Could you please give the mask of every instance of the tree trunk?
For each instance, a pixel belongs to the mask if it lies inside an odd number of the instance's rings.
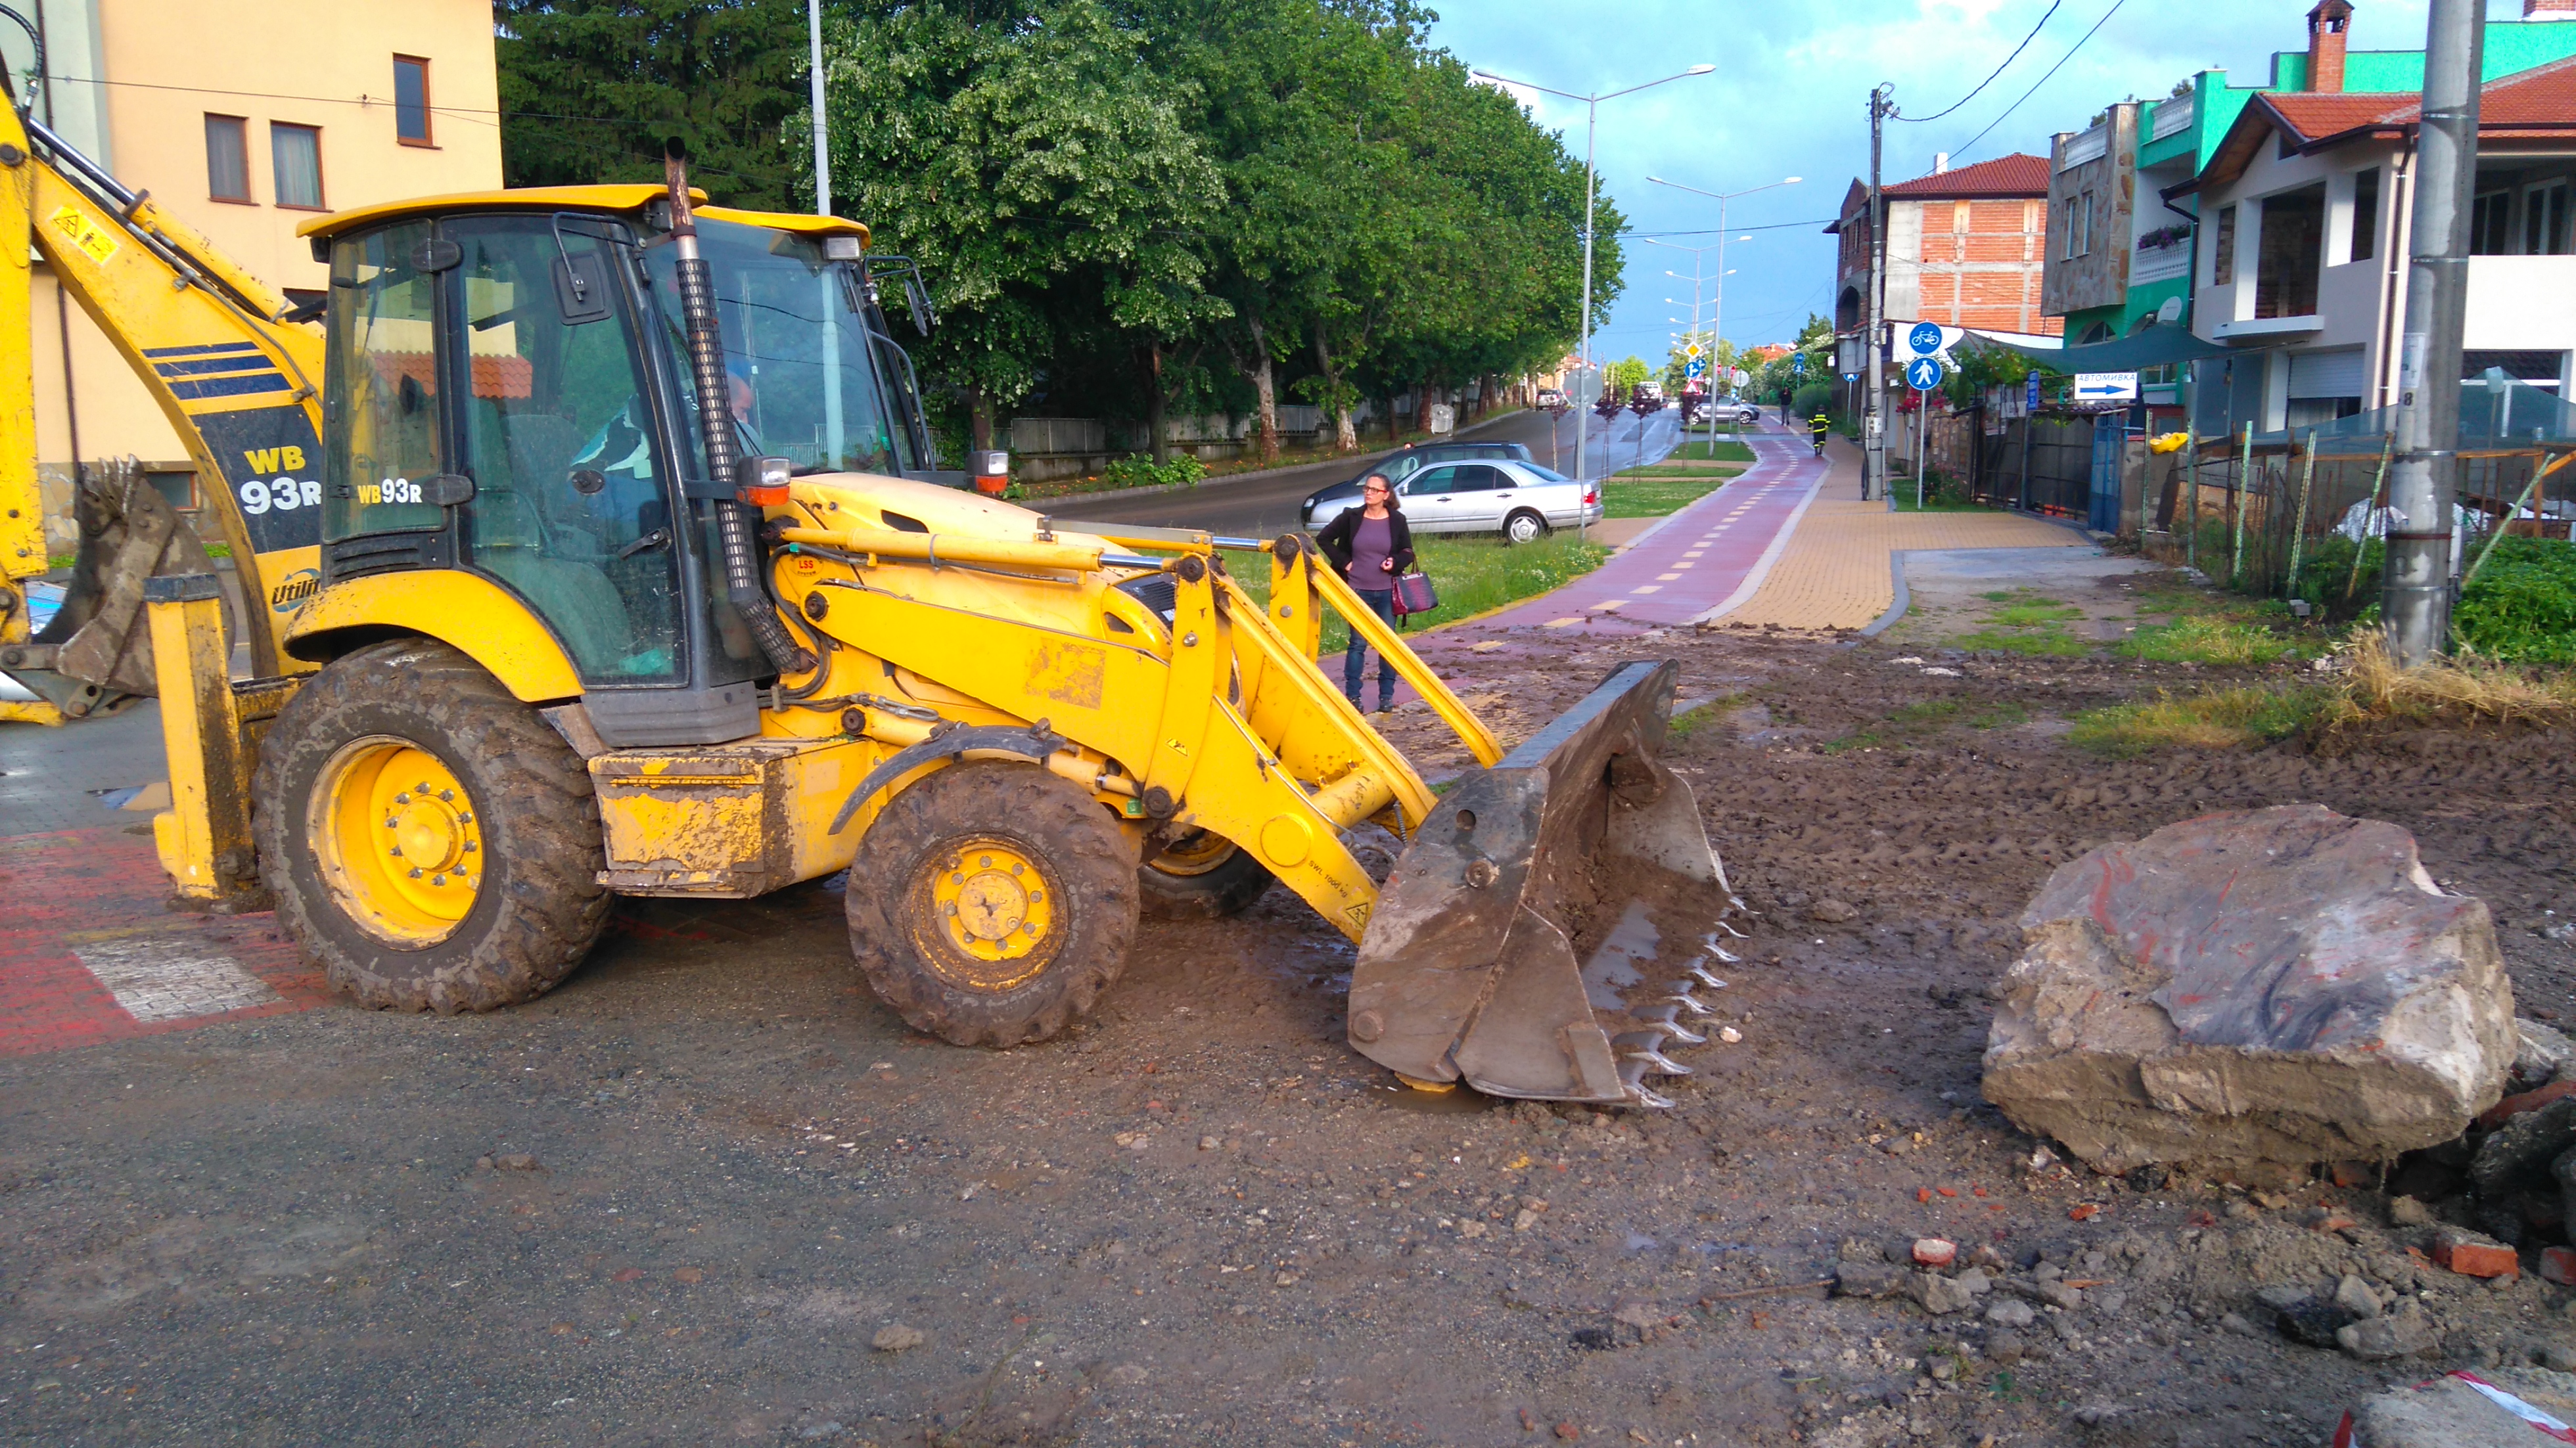
[[[1276,462],[1280,455],[1280,431],[1273,360],[1268,349],[1265,330],[1258,318],[1247,318],[1247,324],[1254,351],[1254,364],[1249,375],[1257,395],[1256,457],[1265,466]]]
[[[978,450],[992,448],[995,421],[988,391],[979,384],[970,383],[966,389],[969,403],[971,447]]]
[[[1359,444],[1354,420],[1342,389],[1340,374],[1333,361],[1322,323],[1316,322],[1313,340],[1313,346],[1319,370],[1324,377],[1327,395],[1335,420],[1335,447],[1337,452],[1346,453],[1358,450]]]
[[[1149,363],[1149,414],[1150,458],[1158,466],[1169,461],[1169,444],[1165,417],[1166,399],[1163,378],[1163,353],[1158,341],[1148,343]]]

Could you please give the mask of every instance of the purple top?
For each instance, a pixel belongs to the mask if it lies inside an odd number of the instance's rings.
[[[1391,591],[1394,587],[1394,575],[1385,566],[1393,547],[1392,519],[1388,518],[1370,519],[1363,515],[1353,530],[1351,548],[1350,584],[1356,591]]]

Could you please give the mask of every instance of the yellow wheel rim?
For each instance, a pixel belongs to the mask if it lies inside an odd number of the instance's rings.
[[[345,915],[373,935],[397,947],[422,948],[446,939],[473,908],[486,865],[481,815],[462,784],[439,758],[407,740],[379,735],[345,745],[324,768],[312,799],[309,832],[326,886]]]
[[[976,837],[950,844],[926,861],[922,883],[934,948],[929,952],[935,972],[952,984],[979,991],[1002,991],[1018,986],[1043,971],[1060,942],[1058,884],[1051,872],[1013,843],[996,838]]]
[[[1238,850],[1234,843],[1210,831],[1194,830],[1175,842],[1149,862],[1150,867],[1163,874],[1178,877],[1191,877],[1207,873],[1228,862]]]

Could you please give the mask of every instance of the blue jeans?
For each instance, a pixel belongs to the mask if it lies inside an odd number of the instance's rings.
[[[1357,629],[1353,629],[1345,656],[1344,665],[1344,692],[1354,705],[1359,705],[1368,652],[1367,645]],[[1392,628],[1395,622],[1392,604],[1393,590],[1354,589],[1357,595],[1379,619]],[[1378,659],[1378,704],[1382,711],[1392,704],[1395,687],[1394,671],[1382,652]]]

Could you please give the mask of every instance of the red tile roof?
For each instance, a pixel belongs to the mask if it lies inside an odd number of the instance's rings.
[[[2046,157],[2017,153],[1977,164],[1883,187],[1883,196],[1906,199],[2044,197],[2049,189],[2049,163]]]
[[[2410,93],[2270,93],[2259,98],[2275,112],[2301,142],[2384,124],[2393,112],[2415,109],[2421,97]]]

